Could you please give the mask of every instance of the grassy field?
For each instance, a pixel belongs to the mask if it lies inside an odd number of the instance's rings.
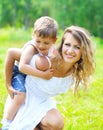
[[[56,97],[58,108],[64,116],[65,124],[64,130],[103,130],[103,42],[102,40],[98,38],[93,38],[96,40],[94,40],[96,44],[96,70],[94,75],[90,86],[86,92],[85,92],[82,90],[79,91],[79,95],[78,102],[75,102],[75,99],[73,95],[72,91],[70,91],[65,94],[60,95]],[[7,93],[4,82],[4,63],[7,49],[10,47],[22,47],[25,42],[31,39],[31,30],[26,31],[24,30],[17,30],[9,28],[10,29],[0,29],[0,121],[1,121],[3,114],[4,105],[7,95]]]

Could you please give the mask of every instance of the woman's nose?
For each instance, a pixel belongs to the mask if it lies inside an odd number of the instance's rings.
[[[73,47],[69,47],[68,50],[69,53],[73,53],[74,51]]]

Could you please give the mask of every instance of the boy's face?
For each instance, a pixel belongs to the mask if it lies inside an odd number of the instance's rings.
[[[35,46],[38,52],[42,54],[43,55],[48,55],[48,52],[50,48],[56,41],[57,40],[49,37],[42,37],[35,35]]]

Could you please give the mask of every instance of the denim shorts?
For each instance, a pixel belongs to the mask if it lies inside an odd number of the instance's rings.
[[[12,78],[12,85],[14,89],[20,92],[26,92],[25,85],[25,79],[26,75],[20,72],[18,68],[18,66],[14,65],[13,69]]]

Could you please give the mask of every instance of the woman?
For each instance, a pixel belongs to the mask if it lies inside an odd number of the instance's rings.
[[[10,129],[8,130],[62,130],[63,128],[63,119],[61,115],[57,109],[55,102],[50,98],[52,97],[59,94],[66,92],[74,83],[75,87],[75,92],[76,92],[79,85],[80,84],[81,84],[85,87],[87,87],[88,80],[93,73],[95,68],[95,64],[93,54],[94,52],[92,47],[92,43],[89,35],[86,30],[80,27],[75,26],[71,26],[65,30],[63,36],[62,41],[58,50],[55,58],[51,59],[52,67],[54,70],[53,76],[50,80],[46,80],[38,77],[34,77],[29,75],[26,77],[26,81],[25,86],[27,91],[26,96],[25,104],[21,107],[12,123],[11,122]],[[31,66],[35,67],[35,59],[36,55],[34,55],[30,63]]]

